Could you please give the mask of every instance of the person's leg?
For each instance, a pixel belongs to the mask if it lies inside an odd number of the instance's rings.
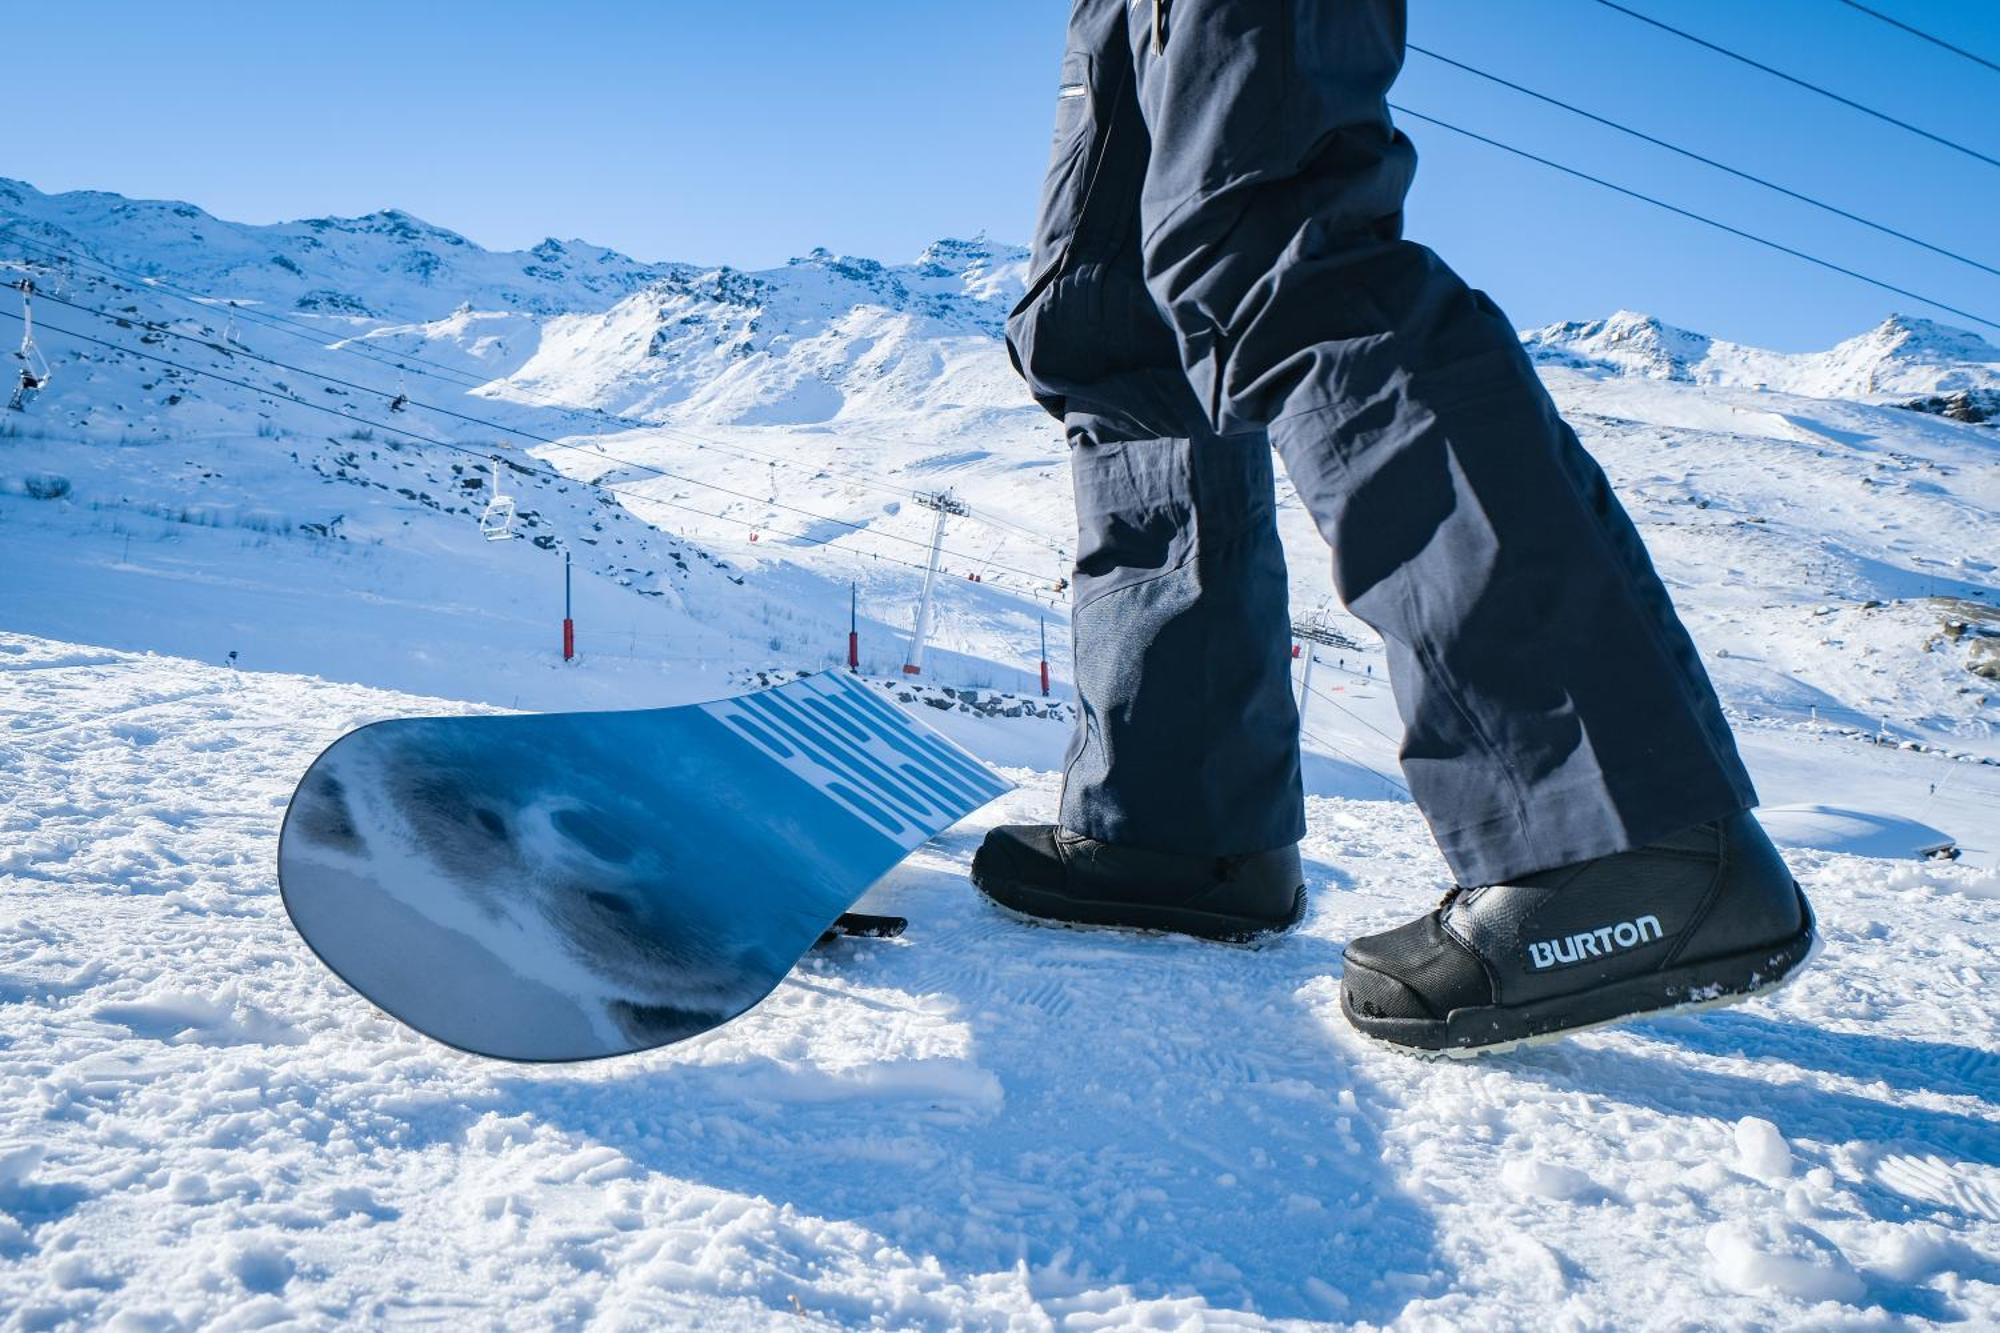
[[[1286,575],[1275,527],[1271,451],[1262,443],[1196,438],[1080,439],[1071,446],[1079,530],[1072,623],[1080,720],[1066,759],[1060,821],[1065,829],[1111,843],[1194,856],[1229,856],[1294,845],[1303,834],[1296,713],[1289,687]]]
[[[1231,903],[1267,925],[1288,923],[1296,904],[1296,843],[1303,831],[1295,707],[1290,694],[1287,580],[1275,524],[1271,448],[1259,432],[1224,440],[1213,431],[1180,368],[1175,339],[1146,287],[1140,263],[1137,204],[1148,151],[1124,35],[1124,0],[1083,0],[1075,9],[1058,92],[1057,137],[1032,256],[1030,288],[1008,322],[1009,349],[1035,396],[1063,422],[1069,442],[1078,522],[1072,621],[1080,718],[1065,764],[1059,835],[1051,827],[996,831],[975,865],[975,877],[988,894],[1020,910],[1084,920],[1078,897],[1097,903],[1097,920],[1232,934]],[[1216,884],[1216,866],[1225,859],[1273,889],[1271,904]],[[1206,906],[1186,921],[1158,911],[1200,898]],[[1028,898],[1036,875],[1058,902]]]
[[[1269,435],[1333,551],[1336,584],[1350,608],[1383,635],[1406,734],[1401,757],[1413,792],[1462,890],[1409,926],[1349,943],[1342,983],[1344,1012],[1368,1034],[1421,1050],[1472,1050],[1677,1005],[1759,993],[1795,973],[1812,945],[1811,919],[1783,863],[1745,811],[1756,800],[1711,686],[1628,517],[1553,405],[1503,314],[1430,253],[1399,234],[1415,152],[1390,123],[1384,98],[1403,57],[1401,0],[1137,0],[1127,32],[1152,149],[1141,201],[1143,267],[1153,294],[1175,330],[1184,371],[1221,437]]]
[[[1337,586],[1350,609],[1384,636],[1406,735],[1402,758],[1411,788],[1459,882],[1476,886],[1623,850],[1754,805],[1755,796],[1707,678],[1633,527],[1598,469],[1560,418],[1504,316],[1429,251],[1400,237],[1402,201],[1414,168],[1414,149],[1390,123],[1384,98],[1402,60],[1401,0],[1144,0],[1131,8],[1128,36],[1153,149],[1141,204],[1147,278],[1177,331],[1185,371],[1221,435],[1268,432],[1333,552]]]

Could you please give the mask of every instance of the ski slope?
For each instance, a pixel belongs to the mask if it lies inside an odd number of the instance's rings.
[[[1337,1014],[1340,942],[1409,918],[1448,886],[1394,766],[1398,719],[1375,638],[1334,602],[1323,545],[1281,483],[1295,617],[1320,619],[1354,646],[1321,648],[1306,707],[1310,912],[1299,934],[1258,950],[1022,926],[983,907],[963,878],[984,826],[1051,813],[1068,724],[1029,713],[1046,629],[1057,705],[1068,702],[1068,481],[1060,433],[1021,394],[995,331],[1022,278],[1018,249],[946,240],[904,265],[816,253],[764,273],[640,262],[572,240],[504,256],[401,213],[247,228],[177,204],[0,184],[0,257],[62,295],[35,308],[54,381],[0,430],[0,1328],[351,1325],[1038,1328],[1343,1326],[1614,1327],[2000,1324],[2000,609],[2000,429],[1976,419],[2000,389],[2000,350],[1965,332],[1898,317],[1822,353],[1749,349],[1629,314],[1524,333],[1547,383],[1628,504],[1711,667],[1780,841],[1818,907],[1828,947],[1795,987],[1722,1016],[1658,1021],[1467,1065],[1424,1065],[1365,1045]],[[745,1019],[685,1047],[592,1067],[525,1069],[456,1056],[380,1017],[317,964],[283,919],[271,870],[290,787],[325,743],[366,720],[415,713],[667,706],[842,661],[854,604],[866,675],[899,679],[933,519],[916,497],[949,487],[974,510],[948,527],[920,714],[1019,780],[1021,790],[921,850],[870,901],[913,920],[903,940],[852,942],[815,957]],[[481,538],[494,458],[519,514],[514,541]],[[559,657],[565,551],[581,655]]]

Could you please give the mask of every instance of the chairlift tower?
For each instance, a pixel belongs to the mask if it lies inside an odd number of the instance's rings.
[[[1301,731],[1305,726],[1310,695],[1310,683],[1315,656],[1313,649],[1315,645],[1347,647],[1352,643],[1343,635],[1325,626],[1322,617],[1316,616],[1310,619],[1295,621],[1292,626],[1292,635],[1304,644],[1303,653],[1304,662],[1298,697],[1298,712]]]
[[[903,673],[909,675],[920,675],[929,632],[933,589],[940,561],[942,542],[947,520],[951,516],[969,516],[970,507],[947,490],[916,495],[916,503],[935,512],[929,559],[910,646]]]

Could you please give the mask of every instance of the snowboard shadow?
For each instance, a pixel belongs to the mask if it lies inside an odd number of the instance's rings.
[[[1105,1310],[1112,1287],[1182,1322],[1206,1308],[1274,1318],[1383,1322],[1443,1284],[1430,1212],[1402,1191],[1382,1146],[1389,1098],[1359,1075],[1326,1023],[1340,968],[1338,943],[1300,933],[1260,948],[1232,948],[1148,935],[1063,930],[1009,920],[968,890],[959,867],[905,865],[875,905],[913,918],[905,942],[843,942],[729,1031],[631,1064],[628,1076],[590,1082],[530,1069],[495,1080],[502,1114],[525,1112],[616,1148],[646,1170],[861,1225],[885,1245],[969,1288],[1012,1271],[1051,1315]],[[810,1028],[838,1022],[841,1035],[812,1060]],[[752,1049],[717,1060],[719,1045]],[[864,1063],[837,1059],[861,1045]]]

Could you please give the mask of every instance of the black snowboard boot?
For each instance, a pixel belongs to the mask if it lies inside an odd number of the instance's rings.
[[[1775,989],[1802,968],[1815,944],[1813,919],[1803,894],[1759,825],[1748,813],[1693,828],[1649,846],[1487,887],[1453,890],[1431,914],[1388,932],[1354,940],[1346,946],[1341,1004],[1361,1032],[1421,1055],[1471,1055],[1573,1030],[1664,1010],[1727,1004]]]
[[[1292,928],[1303,916],[1305,899],[1301,862],[1296,846],[1231,857],[1183,856],[1112,845],[1045,825],[997,827],[989,832],[972,860],[971,881],[988,899],[1015,913],[1063,924],[1128,927],[1174,932],[1208,939],[1239,942]]]

